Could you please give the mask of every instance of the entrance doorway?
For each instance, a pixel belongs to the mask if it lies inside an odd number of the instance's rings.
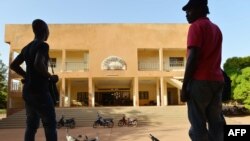
[[[168,88],[168,93],[167,91],[168,96],[167,100],[168,98],[168,105],[178,105],[178,92],[177,94],[178,89],[176,88]]]
[[[130,92],[128,91],[107,91],[103,92],[96,92],[95,95],[95,100],[96,106],[132,106],[132,100],[130,98]]]

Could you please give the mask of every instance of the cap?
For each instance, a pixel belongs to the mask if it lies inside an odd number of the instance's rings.
[[[202,6],[207,6],[207,2],[208,4],[207,0],[189,0],[187,4],[184,6],[183,6],[182,10],[185,11],[191,8]]]

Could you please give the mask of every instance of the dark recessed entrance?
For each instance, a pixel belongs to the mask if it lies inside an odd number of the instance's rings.
[[[130,98],[130,92],[128,91],[107,91],[103,92],[96,92],[95,95],[95,102],[96,106],[132,106],[132,100]]]

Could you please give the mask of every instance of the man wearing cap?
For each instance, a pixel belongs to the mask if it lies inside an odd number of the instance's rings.
[[[207,5],[207,0],[189,0],[187,4],[181,9],[186,12],[187,21],[191,24],[189,28],[187,40],[187,61],[181,95],[181,101],[187,102],[188,112],[188,118],[191,125],[189,132],[189,135],[192,141],[223,141],[223,128],[225,121],[222,115],[222,103],[221,98],[223,87],[224,81],[220,66],[221,66],[222,37],[222,34],[218,26],[211,22],[207,16],[209,13],[209,9]]]

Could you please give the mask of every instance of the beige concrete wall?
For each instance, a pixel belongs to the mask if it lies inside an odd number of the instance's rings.
[[[105,71],[101,70],[101,62],[106,58],[110,56],[117,56],[123,59],[127,64],[127,70],[120,74],[117,75],[128,76],[132,76],[137,75],[137,69],[138,67],[136,62],[138,62],[137,57],[137,49],[158,49],[162,48],[175,49],[181,49],[185,50],[186,46],[186,36],[187,32],[188,24],[67,24],[49,24],[50,36],[48,40],[50,47],[51,51],[56,50],[67,50],[76,51],[80,50],[89,51],[89,70],[91,71],[91,75],[99,77],[106,76]],[[19,50],[29,42],[33,39],[33,35],[32,30],[30,25],[16,25],[10,24],[6,26],[5,41],[11,44],[11,50]],[[67,53],[66,59],[71,59],[69,58]]]
[[[65,61],[70,62],[77,62],[82,61],[86,61],[88,60],[84,60],[84,52],[82,51],[67,51],[66,54],[66,58],[67,60]]]
[[[131,92],[130,95],[135,98],[134,104],[138,106],[139,101],[137,101],[137,91],[145,90],[149,91],[149,100],[155,100],[156,86],[152,85],[149,86],[138,84],[137,80],[143,78],[151,77],[152,78],[162,78],[183,77],[184,71],[168,71],[160,70],[163,64],[159,64],[159,69],[148,71],[138,71],[138,61],[141,60],[157,62],[162,63],[170,57],[177,57],[181,56],[186,57],[186,38],[189,25],[187,24],[49,24],[50,36],[47,42],[50,44],[50,56],[56,58],[57,62],[55,70],[60,77],[59,88],[60,86],[62,96],[67,95],[68,89],[67,81],[65,84],[65,79],[70,80],[79,79],[83,79],[89,83],[94,83],[88,86],[84,87],[72,84],[71,91],[71,99],[76,98],[76,91],[84,91],[93,93],[99,83],[105,79],[109,80],[110,78],[115,79],[128,78],[132,81],[135,80],[136,84],[132,83],[132,82],[124,87],[130,87]],[[27,24],[7,24],[5,27],[5,42],[10,44],[10,56],[15,52],[20,52],[20,50],[34,38],[32,31],[31,25]],[[102,70],[102,61],[111,56],[116,56],[122,59],[126,64],[126,70]],[[72,61],[87,61],[89,70],[85,71],[65,71],[65,62],[69,62]],[[123,88],[124,84],[113,84],[103,86],[99,84],[99,87],[104,87]],[[149,102],[147,101],[140,101],[140,106]],[[10,74],[10,80],[15,77]],[[9,99],[16,99],[10,95]],[[143,50],[149,51],[144,54]],[[17,108],[20,104],[16,104]],[[140,85],[138,90],[137,85]],[[100,77],[103,80],[99,80]]]

